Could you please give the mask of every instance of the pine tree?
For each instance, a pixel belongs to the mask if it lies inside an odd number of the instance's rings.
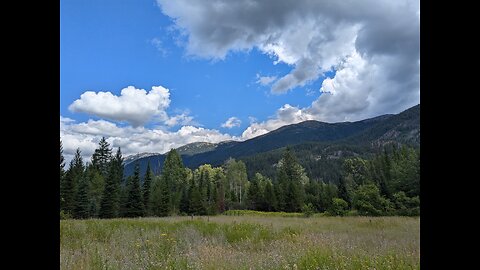
[[[144,208],[141,189],[140,186],[140,171],[138,162],[136,162],[134,170],[134,174],[128,186],[128,193],[125,216],[130,217],[139,217],[144,215]]]
[[[259,198],[260,192],[258,180],[255,176],[250,182],[250,185],[247,192],[247,205],[248,209],[255,210],[259,210]]]
[[[65,166],[65,162],[63,154],[63,148],[61,138],[60,141],[60,171],[59,175],[60,185],[60,209],[63,209],[64,207],[64,188],[65,172],[64,168]]]
[[[288,146],[283,155],[279,168],[277,175],[279,182],[280,189],[283,193],[282,198],[284,201],[280,204],[283,208],[284,211],[291,212],[300,211],[302,206],[304,202],[304,190],[302,182],[305,177],[304,175],[303,168],[299,165],[295,157],[291,152],[290,148]]]
[[[150,167],[150,162],[148,162],[147,167],[145,174],[143,185],[143,197],[145,209],[147,215],[150,215],[150,197],[151,185],[153,174]]]
[[[89,212],[89,200],[88,196],[89,190],[88,182],[86,178],[87,177],[81,177],[78,188],[77,192],[75,195],[75,204],[73,213],[73,217],[76,218],[81,219],[88,218],[90,213]]]
[[[156,182],[152,193],[151,208],[154,215],[159,216],[168,216],[171,212],[171,205],[170,192],[167,183],[163,177],[158,177]]]
[[[182,195],[180,203],[180,212],[183,213],[190,213],[189,210],[189,201],[190,203],[188,192],[188,187],[183,187],[182,191]]]
[[[111,161],[109,165],[109,173],[107,177],[105,182],[105,186],[102,198],[100,212],[99,216],[102,218],[113,218],[119,216],[120,204],[120,185],[122,181],[123,175],[123,159],[120,147],[119,147],[115,156]]]
[[[189,211],[191,214],[198,215],[204,215],[206,214],[206,210],[204,206],[200,191],[198,187],[195,183],[195,179],[193,180],[191,184],[189,192],[190,196],[190,203],[189,207],[190,207]]]
[[[177,151],[175,149],[171,149],[168,153],[165,159],[161,175],[162,181],[164,181],[169,192],[170,205],[169,208],[175,213],[178,211],[180,203],[181,195],[181,184],[185,181],[186,177],[186,171],[181,158]],[[158,196],[156,197],[160,198],[163,196]],[[157,186],[160,187],[160,185]]]
[[[267,181],[265,188],[264,194],[266,209],[264,210],[271,211],[275,211],[277,206],[277,200],[274,191],[274,189],[270,181]]]
[[[67,213],[73,214],[75,206],[75,196],[80,180],[83,176],[85,168],[83,162],[80,149],[78,147],[74,156],[70,163],[70,166],[66,174],[63,187],[63,210]]]
[[[105,179],[107,177],[109,170],[109,164],[112,158],[112,149],[109,148],[109,143],[107,142],[105,137],[101,137],[103,138],[100,140],[98,148],[97,148],[92,156],[91,162],[92,162],[93,167],[99,171]]]

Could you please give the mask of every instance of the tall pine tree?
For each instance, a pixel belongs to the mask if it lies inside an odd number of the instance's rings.
[[[150,215],[151,214],[150,203],[150,199],[151,185],[153,176],[153,172],[151,170],[150,165],[150,161],[148,161],[147,167],[144,178],[142,189],[143,193],[143,197],[146,215]]]
[[[81,177],[79,180],[79,184],[78,189],[75,195],[75,204],[74,208],[73,215],[74,218],[83,219],[87,218],[90,216],[89,205],[89,188],[88,181],[86,177]]]
[[[129,183],[127,189],[128,191],[125,215],[127,217],[139,217],[144,215],[144,208],[141,189],[140,186],[140,172],[139,163],[137,162],[134,169],[134,174]]]
[[[109,169],[109,173],[106,179],[104,191],[102,198],[101,206],[100,211],[100,217],[105,218],[113,218],[119,216],[120,204],[120,192],[121,184],[123,180],[123,159],[120,147],[119,147],[115,156],[110,163]]]
[[[170,204],[169,209],[171,209],[173,213],[177,213],[180,207],[181,191],[181,187],[184,183],[186,178],[186,171],[181,158],[177,151],[175,149],[171,149],[168,153],[165,159],[161,175],[162,180],[165,184],[169,192],[169,196]],[[156,189],[154,191],[152,188],[152,192],[158,192],[162,193],[161,189],[164,188],[162,185],[156,185]],[[155,196],[158,198],[162,198],[165,196]]]
[[[100,140],[98,148],[97,148],[92,156],[91,162],[92,162],[93,167],[99,171],[102,175],[105,179],[106,178],[109,172],[109,164],[112,158],[112,149],[109,148],[110,146],[105,137],[101,137],[103,138]]]
[[[302,184],[303,178],[305,178],[303,174],[303,169],[298,163],[296,158],[291,151],[289,147],[287,147],[280,162],[278,171],[277,175],[278,183],[281,188],[282,193],[283,191],[282,198],[285,201],[280,205],[284,206],[282,210],[289,212],[293,212],[300,211],[304,201],[304,188]]]
[[[64,185],[65,175],[65,171],[64,166],[65,168],[65,162],[63,154],[63,148],[61,138],[60,141],[60,171],[59,175],[60,185],[60,209],[63,209],[63,204],[64,198],[63,200],[64,194]]]
[[[81,154],[80,148],[77,148],[74,157],[71,161],[70,166],[66,174],[63,187],[63,209],[67,213],[73,214],[75,206],[75,195],[81,178],[83,177],[85,168]]]

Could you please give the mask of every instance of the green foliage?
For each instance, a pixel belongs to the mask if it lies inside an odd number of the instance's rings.
[[[387,215],[391,214],[393,210],[393,206],[391,202],[380,194],[380,191],[376,185],[372,184],[367,184],[359,186],[354,195],[353,202],[354,209],[355,207],[361,215],[374,216]]]
[[[175,149],[171,149],[168,153],[164,162],[163,169],[161,175],[162,180],[166,186],[158,185],[156,191],[152,192],[161,192],[165,193],[164,187],[169,191],[169,206],[165,206],[164,210],[168,208],[174,213],[178,213],[180,208],[181,193],[183,185],[186,185],[186,177],[187,179],[186,171],[181,158],[177,151]],[[157,198],[165,198],[165,194],[162,196],[158,195],[154,196]],[[164,203],[156,202],[157,205],[162,205]]]
[[[333,216],[343,216],[346,214],[348,207],[348,203],[344,200],[341,198],[333,198],[332,200],[332,204],[328,210],[328,213]]]
[[[307,203],[309,204],[304,204],[302,207],[302,213],[303,213],[305,217],[309,217],[313,215],[315,211],[315,208],[312,203]]]
[[[163,177],[158,177],[156,181],[152,191],[152,195],[150,205],[151,203],[151,209],[152,213],[156,216],[168,216],[171,212],[171,206],[170,191],[167,183]]]
[[[307,177],[306,177],[303,169],[298,163],[296,158],[288,147],[287,147],[282,158],[279,163],[277,175],[278,183],[281,187],[280,191],[282,194],[281,196],[284,201],[280,206],[283,207],[280,209],[289,212],[296,212],[300,211],[304,201],[304,184],[309,181]]]
[[[72,217],[70,214],[66,213],[64,212],[66,211],[60,210],[60,220],[62,220],[71,219]]]
[[[275,195],[274,189],[270,180],[267,180],[265,186],[264,192],[264,196],[265,208],[262,210],[269,211],[273,211],[277,209],[277,205],[278,205],[276,194]]]
[[[88,195],[89,191],[88,181],[86,177],[82,177],[80,180],[78,190],[75,197],[75,205],[73,213],[73,217],[78,219],[82,219],[86,218],[90,216],[89,206],[90,206]]]
[[[101,173],[104,178],[106,178],[109,172],[109,164],[112,158],[112,149],[109,148],[109,143],[107,142],[105,137],[101,137],[103,138],[100,140],[98,148],[96,149],[91,158],[92,166]]]
[[[111,161],[109,165],[109,173],[107,177],[105,182],[105,186],[102,197],[99,216],[102,218],[113,218],[119,216],[120,212],[121,190],[121,184],[123,180],[123,159],[120,147],[119,147],[115,156]]]
[[[145,211],[147,215],[151,215],[150,195],[150,194],[152,187],[151,188],[152,183],[153,173],[150,168],[150,162],[148,162],[147,168],[144,179],[142,188]]]
[[[130,179],[129,183],[127,185],[127,199],[124,216],[129,217],[140,217],[144,215],[144,208],[141,190],[140,185],[139,167],[138,162],[135,167],[134,175]]]
[[[80,180],[83,178],[85,168],[83,162],[80,149],[78,147],[74,156],[70,163],[70,166],[65,176],[65,177],[61,192],[61,196],[62,200],[61,209],[65,211],[65,213],[73,214],[76,203],[75,200],[76,194]]]
[[[396,214],[398,215],[413,216],[418,216],[420,213],[420,201],[418,196],[412,197],[407,197],[405,193],[406,192],[401,191],[394,194],[393,193],[395,207],[396,209]]]
[[[227,203],[229,209],[236,208],[240,208],[244,207],[245,196],[248,188],[248,183],[246,167],[244,161],[237,161],[234,159],[228,159],[224,165],[226,177],[226,184],[228,191],[231,195]]]

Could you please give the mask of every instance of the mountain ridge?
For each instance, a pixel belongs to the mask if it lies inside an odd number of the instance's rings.
[[[344,122],[330,123],[310,120],[283,126],[270,132],[245,141],[230,141],[215,143],[198,142],[185,145],[177,149],[181,155],[185,165],[192,169],[206,163],[216,166],[220,165],[229,158],[245,159],[280,149],[286,146],[305,145],[311,144],[312,149],[324,151],[339,148],[336,154],[329,153],[324,155],[342,158],[342,152],[349,153],[346,149],[362,149],[349,152],[359,155],[391,143],[418,147],[420,143],[420,126],[419,122],[420,112],[420,103],[398,114],[387,114],[352,122]],[[166,154],[158,154],[138,159],[142,175],[146,169],[146,164],[149,160],[155,173],[160,173],[164,158]],[[133,161],[125,166],[125,176],[133,174]],[[312,150],[309,154],[308,147],[302,151],[307,155],[312,155]]]

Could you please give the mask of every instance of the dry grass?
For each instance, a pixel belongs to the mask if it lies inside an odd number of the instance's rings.
[[[60,253],[61,269],[419,269],[420,254],[419,247],[419,218],[403,217],[318,217],[314,218],[243,216],[194,217],[184,217],[96,220],[61,220],[60,225],[61,249]]]

